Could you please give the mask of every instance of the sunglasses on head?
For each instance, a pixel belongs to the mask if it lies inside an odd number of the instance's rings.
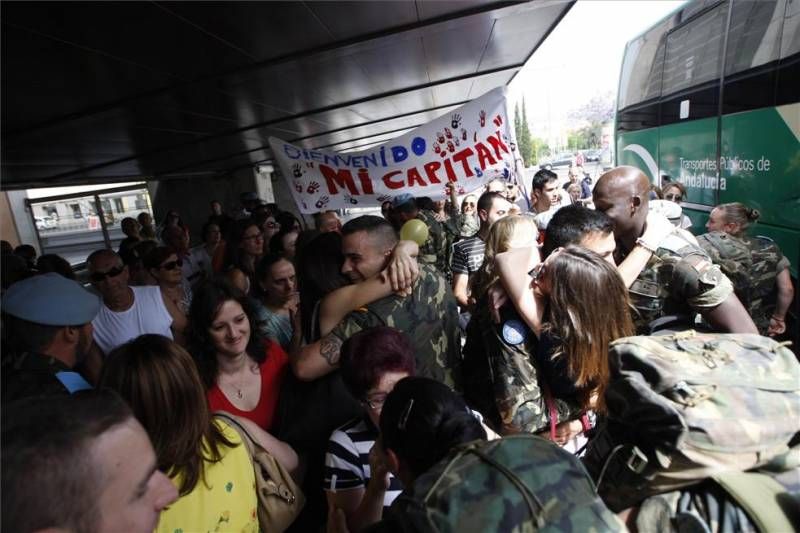
[[[119,275],[123,272],[124,268],[123,266],[117,266],[105,272],[96,272],[91,274],[90,280],[94,282],[101,282],[108,278],[113,278]]]
[[[168,262],[161,265],[160,266],[159,268],[166,270],[174,270],[174,269],[182,267],[183,263],[182,259],[176,259],[178,260]]]

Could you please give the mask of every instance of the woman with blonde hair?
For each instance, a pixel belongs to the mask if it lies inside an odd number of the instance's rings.
[[[214,418],[208,407],[204,388],[194,361],[184,349],[165,337],[157,335],[143,335],[113,350],[107,358],[99,385],[116,391],[124,398],[148,433],[157,457],[157,467],[169,476],[179,490],[179,499],[162,513],[157,532],[189,531],[258,531],[257,500],[253,465],[237,431],[221,420]],[[286,451],[287,447],[246,419],[236,418],[253,437],[290,470],[297,458]]]
[[[745,307],[762,335],[776,336],[786,331],[786,315],[794,296],[794,289],[789,268],[790,264],[775,242],[765,237],[747,235],[748,228],[760,218],[759,211],[737,202],[718,205],[712,211],[706,226],[708,233],[698,237],[698,243],[731,280],[737,296]]]
[[[530,246],[535,243],[538,234],[538,230],[534,218],[526,215],[512,215],[499,219],[493,223],[486,241],[484,260],[481,267],[470,280],[470,291],[477,301],[493,285],[500,279],[495,267],[495,256],[512,248]]]

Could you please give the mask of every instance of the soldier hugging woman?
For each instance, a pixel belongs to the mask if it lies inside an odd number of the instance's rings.
[[[596,253],[577,246],[568,246],[552,253],[545,262],[540,262],[537,247],[530,246],[536,231],[535,225],[527,216],[511,216],[495,222],[487,240],[486,259],[473,288],[478,300],[475,314],[468,330],[464,355],[465,395],[469,403],[483,414],[492,428],[504,435],[522,432],[540,432],[549,429],[551,438],[562,444],[588,428],[587,419],[579,420],[587,410],[604,411],[603,394],[609,378],[607,347],[612,340],[635,334],[629,310],[627,289],[615,268]],[[511,300],[500,308],[500,322],[491,316],[491,289],[502,284]],[[519,276],[520,271],[529,272],[528,276]]]

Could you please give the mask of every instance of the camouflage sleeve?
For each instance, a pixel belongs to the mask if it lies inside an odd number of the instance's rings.
[[[493,339],[489,339],[498,349],[489,351],[489,359],[496,405],[499,413],[504,434],[520,432],[537,432],[549,428],[549,416],[546,400],[538,381],[538,372],[529,355],[531,346],[527,343],[514,346],[505,343],[492,331]],[[559,420],[568,420],[576,409],[567,403],[557,399],[555,403]]]
[[[790,263],[788,259],[784,256],[782,255],[780,260],[779,260],[775,271],[779,273],[788,268],[790,267]]]
[[[379,325],[371,320],[374,316],[373,314],[362,310],[358,310],[350,313],[332,330],[330,334],[335,336],[343,342],[356,333],[373,326]]]
[[[733,292],[733,286],[728,277],[724,275],[719,267],[711,262],[707,256],[698,253],[688,255],[680,259],[676,264],[669,285],[670,294],[677,299],[686,301],[691,307],[699,312],[718,306],[728,298]]]

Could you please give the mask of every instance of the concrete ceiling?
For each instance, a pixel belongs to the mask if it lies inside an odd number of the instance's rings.
[[[267,138],[272,135],[311,148],[325,147],[342,152],[394,137],[494,88],[508,83],[575,2],[567,0],[519,2],[417,0],[362,2],[9,2],[0,3],[2,22],[2,161],[0,186],[4,189],[197,176],[217,176],[272,160]]]

